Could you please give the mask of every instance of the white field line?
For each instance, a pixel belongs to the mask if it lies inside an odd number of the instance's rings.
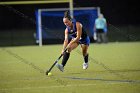
[[[79,84],[75,85],[77,84],[72,85],[68,85],[64,86],[60,85],[56,86],[49,86],[35,87],[30,87],[16,88],[4,88],[0,89],[0,91],[5,91],[8,90],[6,91],[11,90],[22,90],[35,89],[44,89],[48,88],[46,89],[51,88],[57,88],[70,87],[80,87],[91,86],[95,86],[99,84],[94,84],[96,83],[92,84]],[[113,83],[102,83],[105,84],[109,85],[122,84],[130,84],[127,82],[115,82]]]

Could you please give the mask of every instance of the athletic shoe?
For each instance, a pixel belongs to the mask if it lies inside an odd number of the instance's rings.
[[[64,68],[62,64],[58,64],[57,62],[56,66],[62,73],[64,70]]]
[[[84,70],[88,68],[88,63],[83,63],[83,68]]]

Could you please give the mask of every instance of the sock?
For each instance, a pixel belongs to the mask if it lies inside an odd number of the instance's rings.
[[[85,63],[88,63],[88,53],[85,57],[84,55],[84,59]]]
[[[64,52],[63,59],[62,58],[62,62],[63,68],[65,66],[69,58],[70,54],[71,53]]]

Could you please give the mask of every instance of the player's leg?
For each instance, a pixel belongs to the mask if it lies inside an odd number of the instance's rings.
[[[80,40],[81,47],[84,60],[83,67],[83,69],[87,69],[88,67],[88,49],[90,42],[90,38],[88,36],[87,38]]]
[[[64,52],[62,62],[63,63],[59,64],[55,65],[57,66],[59,70],[63,72],[64,71],[64,67],[66,64],[70,56],[70,52],[74,49],[79,45],[78,43],[74,43],[66,50],[68,51]]]
[[[88,57],[89,55],[87,51],[88,51],[88,49],[89,45],[81,44],[82,52],[84,58],[83,69],[87,69],[88,67]]]
[[[69,59],[70,53],[72,50],[76,48],[79,44],[78,43],[74,43],[67,49],[68,50],[64,53],[62,61],[62,65],[65,66],[68,59]]]

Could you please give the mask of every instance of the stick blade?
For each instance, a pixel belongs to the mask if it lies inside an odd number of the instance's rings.
[[[47,70],[46,73],[47,76],[50,71]]]

